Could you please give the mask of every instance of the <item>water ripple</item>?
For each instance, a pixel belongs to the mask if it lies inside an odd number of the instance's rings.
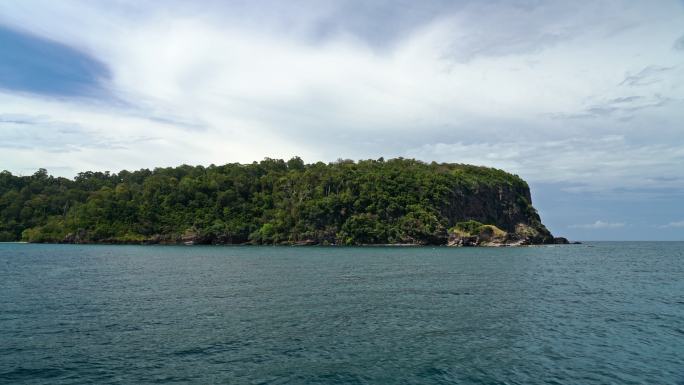
[[[581,247],[479,249],[367,248],[172,247],[30,245],[0,245],[0,383],[39,384],[138,383],[341,384],[684,384],[684,243],[594,243]]]

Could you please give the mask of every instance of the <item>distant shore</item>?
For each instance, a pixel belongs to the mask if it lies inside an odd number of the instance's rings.
[[[33,244],[56,245],[109,245],[132,246],[217,246],[240,247],[340,247],[392,247],[405,248],[442,247],[457,248],[461,247],[468,248],[511,248],[541,246],[572,245],[583,244],[577,241],[565,243],[539,244],[490,244],[468,245],[428,244],[394,243],[345,245],[341,244],[296,243],[298,242],[289,243],[269,244],[241,243],[192,243],[182,242],[176,243],[166,242],[160,243],[138,242],[103,242],[105,241],[72,243],[66,242],[37,242],[12,241],[8,242],[0,242],[0,244]]]

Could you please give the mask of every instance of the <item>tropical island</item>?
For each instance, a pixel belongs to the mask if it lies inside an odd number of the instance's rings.
[[[498,169],[461,164],[426,162],[402,158],[305,164],[299,156],[286,161],[268,158],[249,164],[171,167],[117,172],[81,172],[73,179],[50,176],[44,168],[29,176],[16,176],[7,171],[0,172],[0,241],[22,241],[38,243],[192,244],[329,245],[386,245],[514,246],[521,245],[568,243],[565,238],[555,238],[542,223],[532,203],[528,184],[518,176]]]

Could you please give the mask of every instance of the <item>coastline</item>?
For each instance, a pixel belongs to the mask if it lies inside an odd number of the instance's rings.
[[[308,243],[296,242],[272,244],[260,244],[247,242],[243,243],[199,243],[177,242],[142,242],[120,241],[74,242],[37,242],[11,241],[9,242],[0,242],[0,244],[9,244],[76,245],[141,246],[214,246],[237,247],[277,247],[281,248],[294,247],[323,247],[340,248],[363,247],[371,248],[376,247],[415,248],[435,247],[456,248],[514,248],[525,247],[577,245],[584,243],[576,241],[565,243],[534,243],[484,244],[461,245],[439,244],[388,243],[366,244],[352,244],[348,245],[340,244]]]

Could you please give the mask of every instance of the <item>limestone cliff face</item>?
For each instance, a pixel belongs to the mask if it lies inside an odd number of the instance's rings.
[[[452,226],[459,222],[473,220],[486,224],[494,225],[510,234],[510,236],[521,240],[525,239],[531,244],[554,243],[554,237],[542,223],[539,215],[531,203],[531,195],[528,185],[523,182],[514,184],[501,184],[489,186],[478,186],[472,189],[467,188],[454,190],[448,204],[441,208],[443,214],[449,221],[449,225]]]

